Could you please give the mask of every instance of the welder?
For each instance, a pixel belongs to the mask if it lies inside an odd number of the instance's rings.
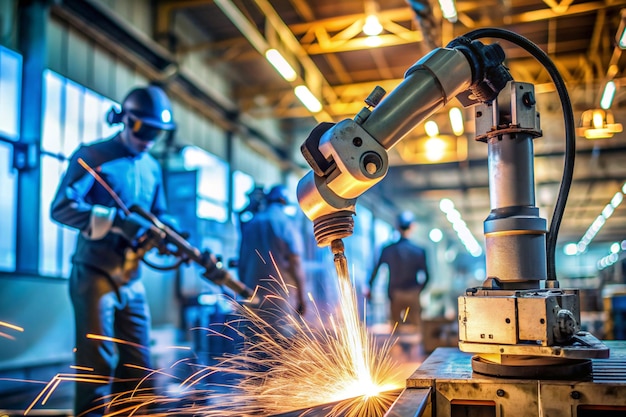
[[[80,146],[71,157],[67,170],[59,186],[51,206],[51,217],[56,221],[79,231],[69,283],[69,290],[74,312],[76,331],[75,364],[88,377],[77,377],[74,409],[75,415],[95,416],[104,414],[108,393],[131,393],[141,380],[140,392],[151,388],[150,380],[142,381],[150,367],[150,314],[145,288],[138,274],[138,265],[142,255],[142,244],[158,236],[158,230],[149,221],[126,208],[135,205],[164,219],[166,208],[160,164],[147,151],[159,140],[173,133],[176,127],[169,98],[161,87],[151,85],[132,89],[124,99],[120,110],[113,107],[106,117],[110,124],[122,124],[123,128],[112,137]],[[113,191],[96,181],[80,163],[84,162],[95,169]],[[91,376],[100,376],[110,383],[80,382]]]
[[[276,185],[271,188],[266,197],[267,207],[259,212],[246,224],[242,234],[238,270],[240,280],[250,288],[257,288],[257,295],[260,300],[257,313],[277,330],[289,331],[289,323],[283,322],[285,313],[296,312],[301,315],[305,314],[305,278],[302,264],[303,240],[293,219],[284,211],[289,202],[286,186]]]

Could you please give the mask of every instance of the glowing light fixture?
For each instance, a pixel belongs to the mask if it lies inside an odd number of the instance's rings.
[[[438,137],[430,137],[425,143],[425,155],[428,160],[434,162],[440,161],[443,157],[446,151],[447,145],[445,141]]]
[[[607,110],[611,107],[616,90],[615,82],[611,80],[606,83],[601,100],[600,105],[602,109]]]
[[[457,136],[463,135],[464,131],[464,124],[463,115],[461,111],[458,107],[452,107],[449,112],[449,116],[453,133]]]
[[[583,253],[599,231],[614,212],[614,210],[623,202],[623,192],[626,188],[626,182],[620,191],[619,191],[613,196],[611,200],[603,209],[601,213],[589,227],[581,239],[577,244],[577,254]]]
[[[577,130],[577,134],[588,139],[598,139],[611,138],[616,133],[622,132],[622,123],[615,123],[613,114],[610,110],[598,109],[584,111],[581,117],[579,127]]]
[[[373,14],[371,14],[366,17],[365,23],[363,26],[363,33],[369,36],[377,36],[382,33],[383,27],[380,22],[377,16]]]
[[[431,120],[426,122],[424,126],[426,134],[431,138],[436,136],[439,135],[439,129],[437,123]]]
[[[452,23],[456,22],[458,18],[457,12],[455,4],[455,0],[439,0],[439,4],[442,12],[443,17]]]
[[[310,90],[304,85],[299,85],[294,88],[295,94],[304,105],[307,109],[313,113],[316,113],[322,110],[322,106],[320,102]]]
[[[290,82],[295,80],[297,78],[297,74],[293,68],[289,63],[282,55],[278,50],[274,49],[268,49],[265,53],[265,57],[270,63],[279,73],[284,79]]]
[[[429,237],[432,242],[437,243],[441,241],[443,237],[443,235],[442,231],[438,228],[433,228],[429,233]]]
[[[461,242],[470,254],[475,257],[479,257],[483,252],[481,247],[467,226],[460,213],[455,207],[453,202],[449,199],[445,198],[440,201],[439,208],[445,214],[447,219],[451,224]]]
[[[569,243],[569,244],[564,245],[563,250],[564,254],[569,256],[576,255],[577,253],[577,244],[573,243]]]

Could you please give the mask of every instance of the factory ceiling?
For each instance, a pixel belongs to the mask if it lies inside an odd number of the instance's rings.
[[[155,0],[155,39],[180,60],[191,51],[206,51],[207,62],[224,70],[235,86],[234,104],[244,114],[279,119],[294,142],[302,142],[315,123],[352,118],[363,106],[363,101],[377,84],[390,91],[401,81],[406,70],[425,54],[472,30],[488,27],[504,28],[530,40],[550,56],[567,84],[577,123],[584,110],[599,107],[601,93],[607,81],[613,79],[618,89],[612,108],[616,122],[626,123],[624,74],[626,59],[615,44],[626,0],[456,0],[457,20],[453,23],[445,19],[437,2],[425,0],[196,0],[166,1]],[[475,141],[472,111],[465,108],[465,134],[457,144],[463,151],[461,156],[440,164],[417,164],[400,157],[400,144],[391,150],[389,175],[372,191],[396,208],[413,210],[424,220],[453,232],[438,208],[440,198],[451,198],[476,237],[481,240],[483,221],[490,211],[486,144]],[[559,243],[578,242],[626,181],[626,134],[618,133],[609,139],[588,140],[577,135],[574,178],[559,236]],[[562,176],[565,145],[564,124],[560,101],[552,81],[543,67],[523,49],[503,40],[483,39],[484,43],[498,42],[506,51],[506,65],[516,80],[535,84],[543,137],[535,140],[535,167],[536,199],[542,215],[550,221]],[[626,239],[626,202],[617,208],[596,236],[594,242],[611,242]],[[297,71],[296,81],[288,82],[273,69],[262,54],[268,48],[279,49]],[[293,93],[293,86],[304,82],[321,100],[322,110],[312,115]],[[197,42],[186,42],[173,31],[175,20],[183,15],[205,39]],[[383,28],[376,48],[362,31],[367,15],[374,10]],[[442,134],[451,134],[447,114],[448,108],[460,105],[455,100],[430,118],[438,122]],[[423,126],[419,126],[408,136],[418,138],[425,135]]]

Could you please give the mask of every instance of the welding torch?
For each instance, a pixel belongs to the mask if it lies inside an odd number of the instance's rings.
[[[230,273],[222,267],[222,262],[207,250],[201,251],[197,248],[193,246],[182,236],[172,228],[162,222],[152,213],[147,211],[139,206],[134,205],[129,208],[130,212],[136,213],[145,219],[151,222],[161,233],[163,239],[153,242],[161,254],[166,254],[173,255],[180,259],[180,263],[192,261],[205,269],[202,275],[205,278],[218,285],[227,287],[243,298],[250,299],[253,295],[253,291],[240,281],[234,279]]]
[[[337,259],[343,256],[343,239],[353,234],[357,198],[385,177],[388,170],[388,151],[415,127],[452,99],[457,98],[465,106],[493,100],[512,77],[504,66],[504,51],[498,44],[484,45],[480,41],[459,37],[452,41],[447,47],[435,49],[417,62],[406,72],[404,80],[383,100],[386,92],[377,86],[365,100],[366,106],[352,119],[346,119],[337,123],[322,123],[315,128],[301,146],[301,152],[312,169],[298,182],[297,193],[298,201],[305,215],[313,221],[315,238],[319,247],[329,246]]]
[[[161,255],[173,255],[179,259],[175,266],[192,261],[204,268],[203,277],[220,286],[225,286],[233,291],[238,295],[246,299],[252,299],[254,292],[243,283],[233,278],[231,274],[222,266],[222,262],[207,250],[201,251],[192,245],[180,234],[160,220],[152,213],[147,211],[140,206],[134,205],[128,208],[114,191],[98,173],[80,157],[77,162],[108,192],[119,207],[126,214],[135,213],[151,223],[155,230],[149,232],[157,238],[143,240],[142,249],[144,253],[156,246]],[[160,267],[143,258],[144,263],[155,269],[166,270],[173,269],[173,267]]]

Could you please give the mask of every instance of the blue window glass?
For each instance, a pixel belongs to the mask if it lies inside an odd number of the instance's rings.
[[[109,126],[106,120],[106,113],[116,103],[98,94],[51,71],[46,71],[44,77],[43,122],[41,168],[42,172],[41,185],[41,204],[40,257],[39,270],[42,275],[68,276],[70,269],[70,257],[74,250],[77,231],[53,222],[50,216],[50,206],[56,190],[67,167],[67,159],[81,143],[88,143],[112,135],[119,130],[121,126]]]
[[[228,219],[228,185],[229,165],[214,155],[200,148],[193,146],[186,146],[182,152],[183,161],[185,169],[198,171],[198,183],[197,194],[198,198],[197,211],[197,216],[201,218],[215,220],[219,222],[226,222]]]
[[[252,176],[241,171],[237,170],[233,172],[233,211],[237,212],[243,209],[248,203],[248,198],[247,194],[254,188],[255,182]]]
[[[12,148],[8,143],[0,142],[0,191],[2,195],[0,199],[0,270],[15,271],[15,266],[16,252],[15,243],[16,181],[15,171],[12,167]]]
[[[0,46],[0,114],[3,114],[0,118],[0,136],[13,140],[17,140],[19,133],[20,109],[21,74],[22,70],[22,59],[19,54],[4,47]]]
[[[6,141],[15,141],[19,139],[21,78],[22,66],[22,59],[19,54],[4,47],[0,46],[0,115],[0,162],[0,215],[0,270],[9,271],[15,271],[16,249],[15,245],[16,231],[16,199],[17,193],[16,172],[12,167],[12,145]]]

